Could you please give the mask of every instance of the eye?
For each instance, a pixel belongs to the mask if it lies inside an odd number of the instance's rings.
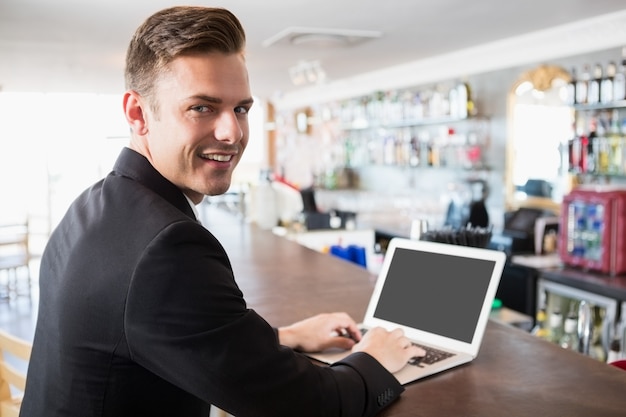
[[[206,113],[212,111],[211,107],[203,105],[198,105],[196,106],[192,106],[191,109],[193,111],[201,113]]]
[[[249,108],[244,106],[239,106],[234,109],[235,113],[244,115],[249,113]]]

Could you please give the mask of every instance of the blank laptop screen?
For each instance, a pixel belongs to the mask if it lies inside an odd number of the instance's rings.
[[[471,344],[495,264],[494,261],[397,248],[393,255],[387,276],[374,313],[374,317]]]

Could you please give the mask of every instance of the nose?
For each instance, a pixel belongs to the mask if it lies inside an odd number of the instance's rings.
[[[243,131],[240,120],[234,112],[222,112],[220,115],[216,123],[215,130],[215,136],[217,140],[231,143],[235,143],[239,141],[243,138]]]

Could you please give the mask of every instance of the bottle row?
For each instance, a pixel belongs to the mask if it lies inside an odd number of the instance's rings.
[[[598,117],[594,116],[589,118],[587,129],[578,128],[576,135],[568,142],[569,171],[578,174],[585,173],[611,175],[626,175],[626,118],[620,119],[618,109],[613,109],[610,118]],[[584,121],[584,117],[578,120]]]
[[[621,101],[626,99],[626,47],[624,47],[621,57],[618,62],[610,61],[604,66],[600,63],[594,64],[592,69],[589,64],[585,64],[580,72],[574,67],[571,72],[572,79],[568,86],[568,92],[567,97],[569,105],[585,105],[608,104]]]
[[[575,351],[602,362],[611,362],[625,357],[623,342],[624,329],[620,322],[611,324],[612,319],[607,316],[607,311],[602,307],[587,301],[573,299],[552,293],[548,295],[550,299],[550,303],[541,305],[537,313],[535,326],[531,332],[535,336],[556,344],[566,349]]]
[[[377,132],[371,135],[349,136],[344,139],[344,166],[353,167],[367,165],[380,165],[422,167],[444,167],[466,169],[485,169],[484,152],[486,141],[475,132],[461,133],[450,127],[441,126],[437,133],[433,135],[427,130],[421,130],[417,132],[409,128],[399,129],[388,129],[381,135]]]
[[[403,123],[409,124],[446,118],[460,120],[476,114],[476,109],[472,99],[469,84],[462,82],[449,85],[441,84],[429,89],[378,92],[367,96],[347,100],[340,104],[338,118],[343,126],[349,129],[355,129]]]

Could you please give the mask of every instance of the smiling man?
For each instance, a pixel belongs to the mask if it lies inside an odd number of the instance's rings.
[[[362,337],[353,319],[343,313],[325,313],[277,330],[248,308],[237,285],[227,254],[215,237],[196,220],[195,207],[206,196],[227,192],[233,171],[248,144],[248,112],[253,104],[244,57],[245,34],[237,18],[225,9],[199,7],[174,7],[155,13],[140,26],[130,43],[126,63],[126,89],[122,105],[131,131],[130,147],[123,149],[111,173],[78,196],[50,238],[41,262],[39,312],[21,417],[208,417],[211,403],[237,416],[372,416],[400,395],[402,388],[391,373],[403,367],[411,357],[424,353],[411,345],[401,331],[372,330]],[[348,358],[329,367],[318,367],[297,351],[314,351],[330,347],[353,350]]]

